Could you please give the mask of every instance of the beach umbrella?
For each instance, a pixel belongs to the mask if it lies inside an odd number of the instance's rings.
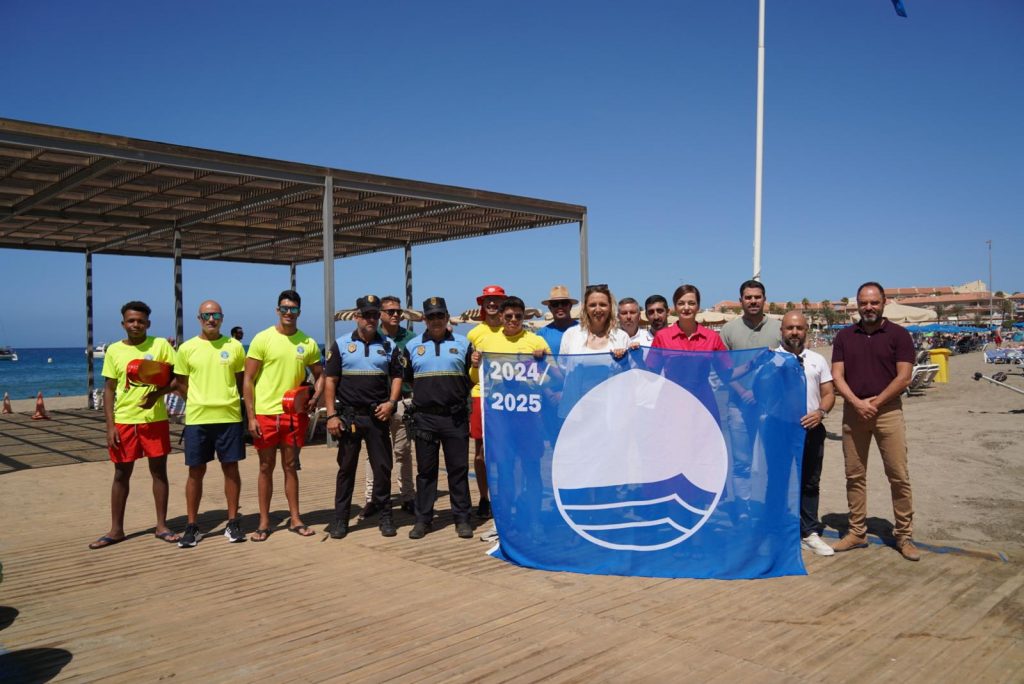
[[[892,302],[886,302],[884,316],[895,323],[901,324],[910,323],[925,323],[936,321],[938,317],[936,312],[927,308],[909,306]],[[858,312],[854,312],[850,315],[854,322],[858,322],[860,317]]]
[[[722,324],[729,320],[724,312],[709,310],[699,312],[696,316],[697,322],[704,325]]]
[[[337,310],[334,316],[334,321],[351,321],[355,320],[357,310],[353,308]],[[415,309],[403,309],[403,315],[406,320],[416,322],[423,320],[423,313]]]
[[[452,320],[454,325],[458,319],[458,323],[481,322],[483,319],[480,306],[464,310],[459,316]],[[538,318],[542,318],[542,312],[534,307],[529,307],[524,310],[524,316],[526,321]]]
[[[573,320],[578,320],[580,315],[581,305],[577,304],[572,306],[570,314]],[[550,310],[549,310],[543,314],[543,320],[548,321],[553,321],[553,316]],[[528,309],[529,312],[534,309]]]

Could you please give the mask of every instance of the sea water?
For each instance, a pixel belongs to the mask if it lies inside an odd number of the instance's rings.
[[[87,396],[87,362],[83,346],[71,348],[17,348],[18,361],[0,360],[0,397],[6,391],[13,400],[33,398],[42,390],[44,397],[71,396]],[[103,387],[101,375],[103,359],[94,359],[95,386]]]

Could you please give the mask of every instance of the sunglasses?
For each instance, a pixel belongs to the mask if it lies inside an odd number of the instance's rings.
[[[383,315],[394,316],[401,316],[403,312],[402,309],[384,309],[379,312]]]
[[[300,306],[278,306],[277,309],[279,313],[284,314],[289,314],[298,315],[300,312]]]
[[[427,314],[426,317],[427,320],[440,320],[448,318],[448,314],[441,312]]]
[[[516,320],[516,321],[524,319],[524,314],[520,313],[516,314],[514,313],[512,314],[503,314],[503,319],[507,321],[511,321]]]
[[[567,307],[571,306],[571,300],[551,300],[548,305],[553,308],[558,308]]]
[[[199,317],[204,321],[211,321],[209,320],[219,321],[223,319],[223,313],[215,312],[204,312],[199,314]]]

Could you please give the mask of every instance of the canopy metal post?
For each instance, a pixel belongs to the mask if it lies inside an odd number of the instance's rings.
[[[765,58],[765,0],[760,0],[759,9],[758,57],[757,78],[756,140],[755,173],[755,199],[754,222],[753,260],[753,280],[761,281],[761,245],[762,211],[763,157],[764,84]]]
[[[335,305],[334,270],[334,237],[333,176],[329,175],[324,177],[324,191],[322,207],[323,263],[324,304],[324,325],[325,331],[324,338],[325,350],[329,351],[335,340],[335,323],[334,319]]]
[[[297,285],[296,272],[296,265],[293,261],[290,265],[290,289],[294,291]]]
[[[413,309],[412,270],[412,249],[411,242],[406,242],[404,247],[405,279],[405,291],[406,309]],[[409,330],[414,329],[411,319],[407,323]]]
[[[94,367],[93,299],[92,280],[92,251],[88,249],[85,253],[85,279],[86,331],[87,387],[88,391],[87,404],[89,409],[96,409],[94,393],[95,388]]]
[[[580,287],[581,301],[589,281],[588,233],[587,224],[587,215],[584,213],[579,222],[580,265],[581,289]]]
[[[174,283],[175,340],[175,346],[177,347],[181,345],[183,341],[183,313],[182,290],[182,259],[181,236],[181,229],[175,226],[173,236]]]

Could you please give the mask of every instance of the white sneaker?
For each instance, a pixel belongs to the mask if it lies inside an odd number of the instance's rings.
[[[817,533],[812,533],[801,540],[801,548],[812,552],[817,555],[824,556],[832,556],[835,552],[830,546],[824,542]]]
[[[492,523],[489,529],[479,536],[480,540],[486,542],[494,542],[498,540],[498,533],[495,525]]]

